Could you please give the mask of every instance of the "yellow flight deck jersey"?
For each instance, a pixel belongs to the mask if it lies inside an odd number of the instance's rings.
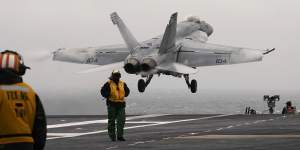
[[[21,142],[28,142],[33,143],[32,132],[35,117],[36,107],[36,102],[35,93],[30,86],[25,83],[15,83],[17,84],[0,85],[0,144],[16,143]]]
[[[110,88],[110,94],[108,98],[110,101],[115,102],[124,102],[125,93],[124,86],[124,82],[120,80],[118,84],[118,85],[114,82],[111,80],[108,81]]]

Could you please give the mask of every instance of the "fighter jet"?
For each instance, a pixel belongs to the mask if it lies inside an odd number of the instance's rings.
[[[212,35],[213,31],[212,26],[196,17],[189,17],[184,21],[177,23],[177,12],[172,14],[163,34],[142,42],[138,42],[129,30],[125,24],[116,12],[113,12],[110,16],[113,24],[117,26],[126,45],[115,45],[99,47],[95,47],[71,49],[60,48],[53,53],[53,58],[54,60],[85,64],[103,65],[99,68],[115,64],[121,64],[125,71],[130,74],[140,75],[142,79],[138,80],[138,91],[143,93],[154,75],[161,75],[161,74],[184,78],[188,87],[192,93],[196,93],[197,89],[197,82],[194,78],[191,82],[188,75],[197,73],[197,67],[206,66],[225,65],[252,62],[261,61],[264,55],[265,55],[276,49],[261,50],[213,44],[207,43],[208,37]]]

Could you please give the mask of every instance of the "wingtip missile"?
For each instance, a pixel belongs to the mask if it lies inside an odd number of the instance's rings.
[[[120,18],[117,13],[118,12],[113,12],[113,14],[112,12],[110,16],[112,21],[114,25],[118,23],[118,21]]]
[[[264,55],[269,54],[271,52],[275,50],[275,48],[270,49],[264,50],[267,51],[262,54]]]

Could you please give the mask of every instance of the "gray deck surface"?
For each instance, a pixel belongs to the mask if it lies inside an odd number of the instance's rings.
[[[178,149],[209,149],[213,150],[218,149],[238,150],[242,149],[269,150],[280,150],[284,149],[295,150],[300,150],[300,115],[291,116],[273,115],[206,115],[197,114],[193,115],[154,115],[128,116],[128,120],[126,124],[125,137],[127,141],[123,142],[111,142],[107,136],[106,125],[106,116],[77,116],[73,117],[67,116],[63,117],[52,117],[48,118],[48,138],[46,150],[81,150],[86,149],[91,150],[114,149],[130,150],[134,149],[138,150],[143,149],[171,150]]]

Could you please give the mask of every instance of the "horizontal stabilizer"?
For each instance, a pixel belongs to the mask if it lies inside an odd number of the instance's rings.
[[[197,69],[195,69],[191,67],[181,64],[177,63],[170,63],[166,64],[162,64],[156,67],[157,69],[167,71],[179,73],[184,74],[193,74],[197,73]]]
[[[124,62],[117,62],[119,63],[108,64],[110,65],[105,65],[93,68],[78,72],[80,74],[91,73],[95,72],[99,72],[111,70],[116,69],[120,69],[124,66]]]

